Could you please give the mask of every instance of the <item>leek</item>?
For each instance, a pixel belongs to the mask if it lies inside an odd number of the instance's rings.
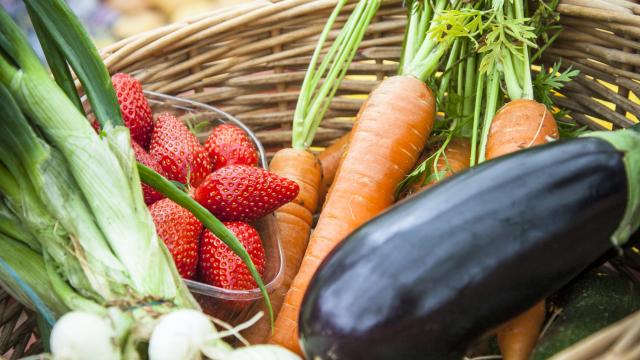
[[[188,308],[203,321],[208,322],[179,276],[169,252],[157,235],[153,222],[142,197],[138,167],[130,143],[129,131],[123,126],[113,89],[104,65],[96,59],[94,48],[86,43],[86,35],[63,1],[26,1],[38,27],[40,39],[56,39],[47,59],[56,65],[56,84],[39,62],[22,33],[4,10],[0,9],[0,282],[17,299],[38,312],[50,323],[61,317],[80,320],[62,322],[52,334],[54,356],[68,356],[79,359],[92,357],[92,346],[85,346],[67,335],[64,329],[76,326],[80,321],[99,322],[104,330],[101,344],[114,344],[114,353],[107,358],[136,359],[146,357],[147,351],[141,344],[148,344],[160,316]],[[141,168],[141,173],[171,198],[192,211],[248,264],[264,294],[266,290],[246,251],[235,237],[213,216],[165,179],[148,169]],[[95,134],[70,90],[67,63],[75,70],[87,91],[94,110],[103,124],[102,135]],[[187,353],[198,355],[202,349],[194,348]],[[193,346],[187,340],[179,346]],[[229,347],[219,340],[219,348]]]

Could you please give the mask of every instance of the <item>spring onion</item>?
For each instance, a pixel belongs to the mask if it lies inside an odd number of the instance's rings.
[[[0,282],[19,301],[40,313],[50,324],[58,320],[50,337],[54,358],[66,359],[107,358],[139,359],[147,356],[146,344],[155,336],[155,344],[167,342],[161,331],[155,334],[160,319],[175,318],[186,311],[202,323],[202,339],[217,335],[215,328],[205,316],[179,276],[168,250],[156,234],[153,222],[144,203],[139,183],[141,174],[159,185],[168,196],[188,208],[201,210],[198,215],[206,225],[247,262],[264,294],[266,290],[244,248],[216,219],[168,181],[148,169],[139,172],[130,143],[129,131],[124,127],[107,72],[81,26],[63,1],[26,0],[41,40],[56,39],[49,47],[48,61],[54,64],[54,81],[39,61],[18,27],[4,10],[0,10]],[[72,93],[67,65],[71,66],[86,90],[94,112],[103,125],[103,131],[99,136],[94,132]],[[195,359],[201,356],[200,343],[190,338],[173,339],[175,347],[185,349],[176,359]],[[217,338],[213,346],[229,352],[228,345]],[[91,327],[91,331],[81,332],[84,327]]]

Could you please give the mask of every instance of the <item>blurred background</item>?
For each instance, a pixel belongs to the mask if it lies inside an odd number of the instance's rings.
[[[248,0],[67,0],[67,2],[84,23],[96,42],[99,49],[117,40],[159,27],[166,24],[178,21],[182,19],[226,6],[244,2]],[[0,0],[0,3],[23,28],[27,31],[32,42],[37,42],[35,35],[31,29],[23,2],[19,0]]]

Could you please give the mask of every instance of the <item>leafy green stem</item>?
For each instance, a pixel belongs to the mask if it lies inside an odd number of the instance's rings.
[[[474,92],[476,80],[477,76],[478,76],[476,66],[476,56],[473,49],[473,44],[468,43],[469,51],[471,55],[467,57],[465,64],[464,94],[464,98],[463,113],[465,116],[472,115],[473,110],[474,106]]]
[[[478,163],[486,162],[486,150],[489,133],[493,119],[496,113],[498,104],[498,100],[500,93],[500,76],[499,72],[496,68],[491,75],[490,73],[487,94],[487,99],[482,130],[480,149],[478,159]]]
[[[303,132],[305,113],[318,80],[315,80],[316,70],[317,63],[327,38],[339,13],[347,0],[341,0],[337,4],[327,22],[320,36],[307,70],[302,84],[296,108],[294,113],[293,124],[293,133],[294,143],[296,138],[304,137]],[[323,63],[327,62],[336,50],[337,46],[333,46],[325,56]]]
[[[409,3],[407,7],[409,12],[408,18],[407,28],[405,32],[405,40],[399,66],[399,73],[402,74],[407,59],[413,59],[421,44],[424,42],[430,22],[433,16],[433,11],[431,6],[427,6],[426,2],[420,1],[414,1]]]
[[[304,80],[294,115],[292,141],[292,148],[305,149],[310,146],[321,121],[338,89],[340,84],[344,77],[369,24],[375,15],[380,5],[380,0],[360,0],[324,57],[320,65],[316,68],[317,63],[329,33],[339,13],[346,1],[341,0],[336,7],[327,22],[315,50]]]
[[[349,64],[355,55],[360,42],[364,36],[367,27],[377,11],[379,3],[377,2],[366,1],[366,4],[358,16],[353,18],[354,23],[358,25],[346,38],[339,54],[335,62],[336,66],[332,66],[327,75],[327,79],[322,84],[310,108],[309,113],[315,115],[305,123],[305,133],[307,134],[304,140],[305,146],[310,146],[312,142],[318,127],[328,108],[330,101],[334,96],[347,72]]]
[[[448,89],[451,78],[452,71],[459,60],[459,56],[461,45],[461,39],[456,39],[450,51],[446,66],[442,76],[438,90],[438,94],[437,98],[439,102],[443,102],[445,94]]]
[[[533,91],[533,85],[531,73],[531,64],[529,60],[530,55],[529,52],[529,47],[525,41],[522,47],[522,66],[521,70],[524,77],[524,82],[522,87],[522,91],[521,98],[528,99],[533,99],[534,96]],[[514,0],[515,17],[519,20],[525,20],[524,5],[523,0]]]
[[[508,49],[503,49],[502,60],[503,68],[503,72],[508,95],[512,99],[519,99],[522,95],[523,91],[520,84],[519,85],[518,77],[516,73],[517,71],[514,67],[511,54]]]
[[[479,74],[477,84],[476,82],[475,96],[475,100],[473,118],[473,129],[471,135],[470,167],[472,167],[476,164],[477,154],[478,137],[480,120],[482,109],[483,104],[482,104],[484,89],[484,84],[486,76],[483,74]]]
[[[109,74],[98,52],[89,35],[67,4],[62,0],[25,0],[25,4],[29,7],[31,17],[35,19],[41,29],[40,33],[45,32],[49,35],[48,39],[54,39],[56,49],[65,56],[66,60],[71,66],[82,84],[97,119],[103,127],[110,121],[113,125],[124,125],[117,99]]]

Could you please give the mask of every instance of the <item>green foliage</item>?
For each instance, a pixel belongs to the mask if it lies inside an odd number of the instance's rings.
[[[557,38],[563,30],[562,26],[559,25],[560,15],[556,10],[559,0],[543,1],[545,0],[537,0],[537,8],[531,18],[531,24],[536,30],[536,34],[538,38],[538,43],[543,44],[533,56],[531,60],[534,61],[541,56],[542,52],[548,48]]]
[[[531,24],[535,29],[536,33],[544,43],[549,39],[549,34],[551,31],[560,30],[562,26],[558,25],[560,15],[555,11],[559,3],[559,0],[537,0],[537,9],[531,17]]]
[[[484,26],[483,17],[485,12],[470,8],[465,8],[458,9],[450,9],[440,12],[433,20],[429,32],[430,36],[440,42],[448,38],[464,37],[468,38],[477,45],[476,37],[483,31]]]
[[[523,44],[533,48],[538,46],[533,42],[536,38],[535,28],[531,26],[529,18],[517,19],[506,19],[494,16],[492,21],[485,26],[488,30],[484,36],[483,43],[478,50],[479,53],[485,54],[480,64],[480,73],[484,74],[489,73],[500,63],[503,56],[503,50],[505,49],[520,60],[524,60],[523,55]]]
[[[569,82],[580,73],[578,69],[573,69],[570,67],[563,71],[560,71],[561,62],[560,64],[559,62],[554,64],[549,71],[543,70],[539,72],[533,82],[535,99],[544,104],[549,108],[553,106],[553,101],[551,97],[551,93],[556,90],[563,88],[565,83]]]
[[[560,138],[565,139],[572,138],[576,138],[590,131],[587,126],[581,125],[575,123],[563,121],[557,121]]]

